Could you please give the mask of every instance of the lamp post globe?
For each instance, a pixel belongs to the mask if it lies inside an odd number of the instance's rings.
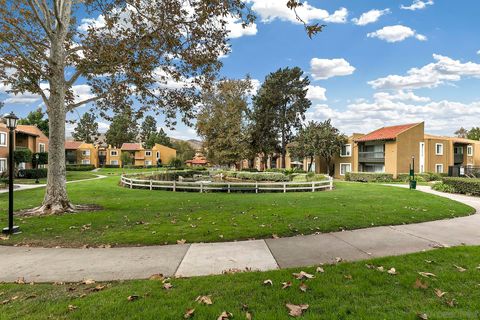
[[[39,184],[39,169],[38,171],[39,165],[39,157],[40,157],[38,153],[36,154],[35,155],[35,160],[36,174],[36,178],[35,183],[38,184]]]
[[[2,233],[6,234],[10,234],[19,233],[20,231],[18,226],[14,226],[13,221],[13,211],[14,207],[13,190],[14,157],[15,131],[17,124],[19,118],[12,112],[4,115],[3,118],[9,131],[9,137],[8,142],[9,148],[8,161],[9,183],[9,197],[8,220],[8,227],[3,229]]]

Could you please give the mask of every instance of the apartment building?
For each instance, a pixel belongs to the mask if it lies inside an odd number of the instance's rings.
[[[163,164],[168,164],[172,159],[176,157],[176,150],[167,146],[156,144],[150,149],[146,149],[139,143],[125,143],[119,148],[114,148],[110,147],[106,149],[106,165],[116,165],[123,166],[121,153],[128,153],[130,156],[130,162],[129,164],[137,166],[154,166],[158,163]]]
[[[33,153],[48,152],[48,148],[49,142],[48,138],[39,128],[34,125],[18,125],[15,131],[15,147],[21,147],[28,148]],[[8,170],[8,147],[10,142],[9,139],[9,130],[4,123],[0,123],[0,173]],[[19,163],[19,169],[28,169],[32,168],[32,163]]]
[[[65,145],[66,163],[72,165],[76,164],[93,165],[97,168],[99,165],[99,148],[91,143],[87,143],[79,141],[66,141]]]
[[[439,173],[447,173],[450,166],[469,167],[480,166],[480,141],[470,140],[461,138],[429,135],[424,133],[424,122],[379,128],[367,134],[355,134],[348,138],[348,143],[344,145],[340,153],[334,160],[333,170],[335,178],[344,178],[347,172],[358,172],[389,173],[395,176],[409,172],[410,166],[414,161],[414,169],[416,173],[432,172]],[[319,165],[320,170],[324,171],[324,165]]]

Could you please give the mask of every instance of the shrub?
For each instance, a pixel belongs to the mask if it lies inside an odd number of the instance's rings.
[[[438,173],[423,173],[419,174],[415,174],[415,180],[422,182],[439,181],[442,179],[442,175]],[[410,178],[409,174],[405,173],[404,174],[400,174],[397,176],[397,180],[403,182],[408,182]]]
[[[309,174],[292,174],[291,177],[293,182],[306,182],[323,181],[328,179],[328,176],[321,174],[316,174],[312,172],[307,173]]]
[[[245,168],[241,169],[241,171],[248,172],[259,172],[257,168]],[[271,170],[275,170],[273,169],[269,169],[266,171]]]
[[[102,167],[107,168],[120,168],[120,166],[118,165],[106,164]]]
[[[284,173],[266,172],[261,173],[249,172],[237,172],[236,174],[236,178],[244,180],[263,181],[272,181],[277,182],[290,181],[290,178],[283,174]]]
[[[170,166],[175,168],[179,168],[183,167],[183,161],[181,159],[177,158],[174,158],[170,160],[169,164]]]
[[[351,173],[346,173],[345,178],[346,181],[367,182],[392,182],[394,181],[393,176],[393,174],[383,173],[357,173],[349,172]]]
[[[40,152],[32,155],[32,165],[36,166],[36,155],[38,155],[38,165],[41,165],[48,164],[48,153],[46,152]]]
[[[446,177],[442,179],[442,183],[451,187],[453,187],[455,193],[466,194],[471,195],[480,196],[480,179],[462,178],[450,177]]]
[[[95,166],[90,164],[75,164],[73,165],[66,165],[66,171],[90,171],[95,169]]]
[[[23,147],[17,147],[15,151],[14,152],[14,161],[16,164],[23,163],[31,163],[32,159],[32,152],[30,149]]]
[[[440,183],[435,183],[432,187],[432,189],[437,191],[451,193],[456,193],[456,191],[454,187],[450,185],[446,184],[442,182],[438,182]]]
[[[38,178],[46,178],[48,173],[48,170],[46,169],[21,169],[23,170],[19,170],[18,174],[19,178],[32,179],[36,179],[38,174]]]

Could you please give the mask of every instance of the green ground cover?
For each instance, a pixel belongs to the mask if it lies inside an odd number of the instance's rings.
[[[480,272],[478,268],[480,261],[480,247],[457,247],[414,254],[353,263],[344,263],[323,266],[324,273],[316,272],[316,267],[263,272],[243,273],[185,279],[173,279],[169,281],[174,287],[166,291],[161,280],[144,280],[106,283],[53,285],[49,284],[0,284],[0,306],[0,319],[182,319],[187,309],[195,308],[193,319],[216,319],[224,311],[232,313],[235,319],[245,319],[247,310],[254,319],[291,319],[285,305],[289,303],[297,305],[309,304],[299,319],[478,319],[480,315]],[[316,277],[312,279],[299,281],[291,274],[304,271]],[[196,297],[210,295],[213,305],[201,305],[195,301]],[[282,289],[282,282],[292,282],[290,287]],[[303,293],[299,287],[303,281],[307,287]],[[128,296],[139,296],[135,301],[128,301]],[[395,268],[397,275],[392,275],[386,271]],[[273,285],[264,285],[264,280],[272,280]],[[429,272],[430,276],[422,276],[418,272]],[[384,267],[384,272],[379,271],[377,267]],[[94,290],[103,287],[99,292]]]
[[[94,178],[96,177],[94,172],[86,171],[67,171],[67,181],[72,181],[89,179]],[[35,179],[15,179],[14,183],[19,184],[35,184]],[[40,184],[45,184],[47,180],[46,178],[40,178],[39,181]]]
[[[115,175],[104,179],[68,184],[69,197],[76,204],[99,204],[105,210],[56,216],[16,218],[16,224],[21,226],[23,233],[2,241],[2,245],[26,244],[38,246],[53,246],[80,247],[85,245],[98,246],[104,245],[121,246],[171,244],[183,239],[188,243],[229,241],[256,238],[269,238],[275,236],[288,236],[379,226],[419,222],[463,216],[473,213],[473,208],[444,198],[415,191],[375,184],[337,183],[334,191],[294,193],[236,194],[216,193],[205,194],[127,189],[119,186],[119,177]],[[40,205],[44,192],[43,188],[18,192],[14,195],[16,210],[34,207]],[[0,225],[6,225],[7,194],[0,194]]]

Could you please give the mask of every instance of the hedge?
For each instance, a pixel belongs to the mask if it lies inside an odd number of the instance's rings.
[[[346,181],[367,182],[392,182],[394,181],[393,174],[383,173],[358,173],[348,172],[350,173],[346,173],[345,178]]]
[[[480,196],[480,179],[464,178],[450,177],[446,177],[442,179],[443,184],[453,187],[455,193],[465,194],[470,195]]]
[[[120,165],[105,164],[103,167],[106,168],[120,168]]]
[[[73,165],[66,165],[66,171],[91,171],[95,169],[95,166],[90,164],[75,164]]]
[[[415,174],[415,180],[422,182],[439,181],[443,178],[442,174],[436,173],[423,173],[419,174]],[[400,174],[397,176],[397,180],[404,182],[408,182],[410,179],[410,177],[408,173],[402,173],[404,174]]]
[[[47,176],[48,170],[43,168],[44,169],[22,169],[18,171],[18,177],[20,178],[31,179],[42,178],[46,178]]]

